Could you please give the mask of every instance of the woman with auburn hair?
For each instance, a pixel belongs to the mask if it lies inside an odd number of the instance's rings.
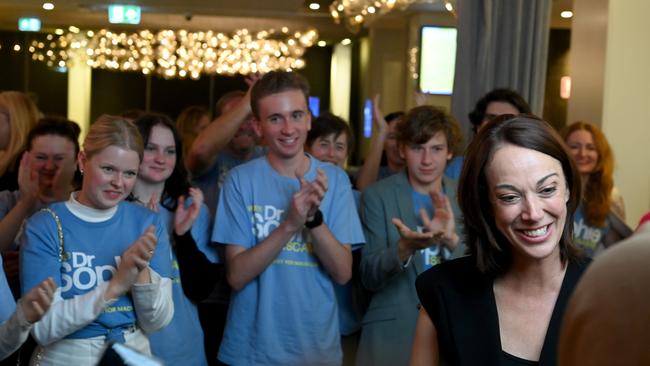
[[[36,105],[28,94],[16,91],[6,91],[0,93],[0,190],[13,190],[18,189],[17,184],[17,177],[18,171],[17,162],[19,154],[23,150],[29,132],[41,116],[41,114]]]
[[[608,141],[600,129],[594,125],[586,122],[578,121],[568,126],[562,135],[574,159],[581,176],[583,193],[583,197],[574,219],[574,242],[584,249],[587,255],[592,256],[630,235],[632,231],[624,224],[625,212],[622,197],[618,194],[613,181],[614,157]]]

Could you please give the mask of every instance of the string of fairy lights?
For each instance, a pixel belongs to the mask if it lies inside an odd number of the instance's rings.
[[[446,10],[456,16],[455,7],[456,0],[333,0],[329,6],[330,14],[334,21],[338,24],[342,23],[353,32],[357,32],[370,21],[380,16],[395,10],[405,10],[414,4],[421,3],[443,3]]]
[[[56,34],[47,34],[44,40],[33,40],[28,49],[33,60],[45,62],[52,67],[70,67],[76,62],[82,62],[92,67],[112,70],[141,72],[145,74],[156,74],[166,78],[187,78],[198,79],[203,74],[217,74],[226,75],[245,74],[275,70],[292,70],[304,68],[305,62],[302,57],[306,49],[315,44],[318,39],[317,30],[308,30],[304,32],[291,32],[285,27],[278,31],[272,29],[253,32],[242,28],[229,35],[211,31],[192,32],[184,30],[162,30],[156,33],[146,30],[133,33],[115,32],[103,29],[96,32],[90,31],[83,32],[77,28],[72,27],[66,32],[58,30]]]

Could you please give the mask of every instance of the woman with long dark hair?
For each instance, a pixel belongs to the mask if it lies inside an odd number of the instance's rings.
[[[469,256],[445,262],[433,267],[418,277],[416,286],[421,303],[411,361],[411,365],[555,365],[560,322],[569,296],[586,266],[572,243],[573,214],[579,203],[581,186],[578,172],[561,138],[547,123],[532,117],[505,115],[487,123],[469,145],[458,189],[459,204],[463,214]]]
[[[134,121],[144,141],[144,153],[137,180],[133,192],[133,198],[139,203],[146,206],[159,213],[169,233],[174,235],[171,239],[172,247],[173,279],[172,294],[175,309],[173,318],[168,326],[149,335],[153,354],[161,359],[167,364],[207,365],[203,341],[203,334],[199,320],[196,304],[185,294],[181,280],[182,273],[177,258],[178,249],[189,245],[197,246],[210,254],[212,260],[216,261],[216,250],[207,248],[209,241],[209,213],[203,202],[203,195],[199,189],[190,187],[183,161],[183,145],[179,134],[172,120],[163,114],[147,114]]]

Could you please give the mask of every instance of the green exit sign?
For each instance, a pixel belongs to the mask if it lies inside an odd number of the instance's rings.
[[[115,24],[139,24],[141,16],[141,10],[139,6],[133,5],[109,5],[108,10],[109,22]]]

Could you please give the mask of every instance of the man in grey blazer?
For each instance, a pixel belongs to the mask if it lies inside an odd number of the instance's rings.
[[[460,239],[461,219],[456,200],[456,182],[443,176],[446,165],[461,138],[458,123],[441,109],[430,106],[421,106],[410,110],[397,127],[397,138],[401,154],[406,162],[406,170],[373,184],[362,195],[361,214],[366,243],[362,251],[361,276],[364,286],[374,294],[364,318],[361,338],[357,356],[357,365],[363,366],[408,365],[415,328],[419,303],[415,288],[415,280],[418,274],[442,261],[462,255],[464,246]]]

